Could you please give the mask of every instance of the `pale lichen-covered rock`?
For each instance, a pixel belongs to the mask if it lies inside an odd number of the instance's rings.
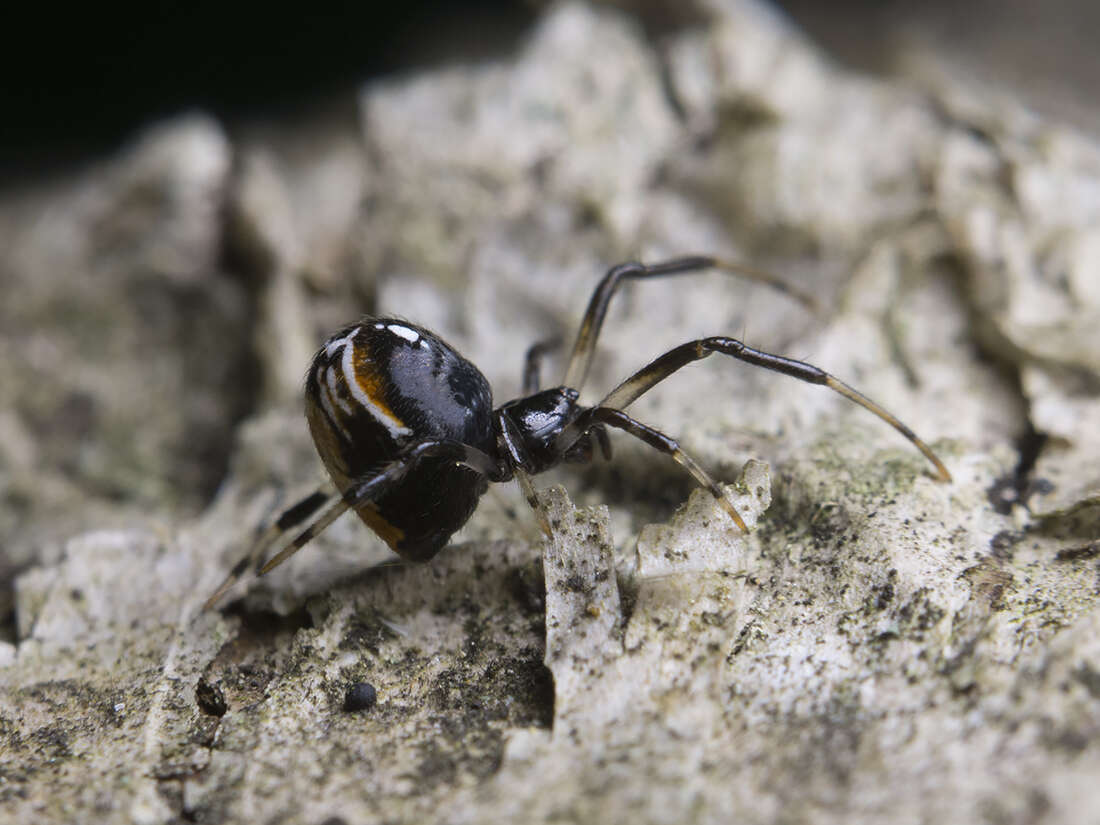
[[[204,117],[164,126],[78,180],[4,203],[5,264],[30,286],[0,310],[5,369],[0,417],[0,570],[21,572],[0,595],[13,606],[0,648],[0,819],[24,822],[776,822],[1083,822],[1100,816],[1100,660],[1096,588],[1098,383],[1096,219],[1100,149],[1092,141],[953,84],[921,91],[841,72],[784,22],[755,3],[695,2],[671,39],[648,39],[634,17],[573,2],[551,7],[516,55],[488,65],[429,70],[364,87],[359,124],[265,126],[230,144]],[[939,484],[922,456],[882,422],[833,393],[717,356],[681,371],[633,405],[630,413],[672,435],[729,489],[751,531],[744,535],[675,462],[622,435],[611,463],[537,478],[554,537],[545,540],[515,490],[495,486],[455,543],[427,565],[395,564],[384,544],[349,516],[264,580],[244,580],[216,611],[199,607],[263,525],[322,476],[292,391],[313,339],[357,312],[395,313],[435,329],[487,372],[500,401],[517,394],[523,351],[531,341],[572,334],[601,270],[625,257],[657,258],[698,251],[753,258],[821,301],[816,315],[783,295],[715,273],[626,285],[610,309],[585,398],[595,400],[634,369],[681,341],[720,333],[820,365],[894,411],[935,447],[954,479]],[[53,442],[48,390],[85,373],[104,394],[101,417]],[[181,335],[148,339],[130,300],[148,275],[158,319],[200,318]],[[182,516],[204,473],[228,465],[215,498],[198,517]],[[348,689],[368,682],[377,704],[347,711]],[[103,275],[95,288],[43,277],[62,270]],[[214,417],[225,428],[213,443],[194,434]],[[242,390],[259,408],[238,426]],[[246,379],[229,380],[238,358],[255,366]],[[159,296],[193,297],[195,316]]]

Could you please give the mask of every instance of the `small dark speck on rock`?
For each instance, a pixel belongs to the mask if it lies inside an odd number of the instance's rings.
[[[209,682],[204,675],[197,683],[195,695],[197,705],[202,712],[208,715],[220,717],[226,713],[228,708],[227,701],[220,685]]]
[[[346,821],[342,818],[337,816],[333,816],[326,819],[321,822],[320,825],[347,825]]]
[[[583,592],[588,589],[584,577],[578,573],[574,572],[564,579],[563,583],[566,589],[572,592]]]
[[[377,694],[374,686],[366,682],[359,682],[350,686],[345,695],[343,709],[347,712],[354,712],[371,709],[376,704]]]

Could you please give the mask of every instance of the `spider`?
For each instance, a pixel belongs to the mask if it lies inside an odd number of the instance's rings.
[[[607,428],[619,429],[673,458],[709,491],[741,530],[748,529],[723,488],[672,438],[630,417],[623,409],[688,363],[719,353],[834,390],[884,420],[911,442],[934,466],[938,480],[951,481],[949,471],[931,449],[900,420],[856,390],[814,365],[752,348],[736,338],[710,337],[687,342],[670,350],[624,380],[594,407],[577,403],[611,298],[623,281],[670,276],[716,268],[771,285],[808,304],[814,301],[763,272],[712,257],[690,256],[647,265],[631,261],[609,269],[592,294],[560,385],[540,390],[540,363],[555,342],[537,343],[526,352],[521,397],[493,409],[491,389],[481,371],[435,334],[400,319],[366,317],[332,334],[314,356],[305,384],[305,411],[311,435],[338,495],[325,494],[323,487],[287,509],[257,539],[250,553],[236,564],[204,607],[214,605],[252,566],[264,575],[307,544],[350,508],[401,557],[413,561],[429,561],[467,521],[490,483],[516,479],[546,534],[551,531],[530,478],[563,462],[588,463],[598,448],[606,460],[611,454]],[[261,565],[265,552],[281,535],[319,513],[283,550]]]

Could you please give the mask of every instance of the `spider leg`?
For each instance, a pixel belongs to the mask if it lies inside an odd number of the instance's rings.
[[[532,395],[540,389],[540,369],[543,356],[548,352],[560,346],[561,342],[558,338],[537,342],[529,347],[525,356],[522,385],[522,391],[524,395]]]
[[[698,483],[709,491],[741,530],[747,532],[748,528],[729,497],[712,477],[689,455],[685,453],[674,439],[632,418],[621,410],[601,405],[586,410],[558,437],[565,443],[579,436],[593,426],[605,425],[622,430],[639,439],[655,449],[669,455],[691,473]]]
[[[225,579],[203,605],[203,611],[208,610],[233,587],[250,567],[258,567],[268,547],[287,531],[308,518],[329,500],[331,494],[325,492],[322,487],[298,501],[282,512],[275,522],[263,531],[254,542],[247,555],[241,558],[233,567]]]
[[[612,457],[612,450],[610,440],[605,427],[601,426],[592,427],[591,433],[595,436],[600,448],[602,454],[605,461],[610,461]]]
[[[519,467],[513,471],[528,504],[534,513],[542,531],[548,538],[552,538],[553,534],[545,508],[538,496],[530,475]]]
[[[286,547],[265,563],[258,571],[258,575],[263,575],[286,560],[319,534],[341,515],[352,506],[345,498],[339,498],[322,512],[320,516],[303,531]]]
[[[434,440],[415,443],[401,456],[388,464],[379,472],[355,481],[289,544],[259,568],[258,574],[263,575],[282,563],[312,540],[348,509],[354,509],[382,495],[405,476],[419,460],[427,457],[450,458],[496,481],[504,478],[501,469],[491,457],[474,447],[456,442]],[[318,511],[330,498],[318,490],[284,512],[275,523],[261,535],[248,555],[235,565],[223,583],[204,604],[203,610],[211,608],[243,575],[248,568],[258,566],[265,550],[290,528],[304,521]]]
[[[503,449],[515,477],[528,504],[534,513],[542,531],[548,538],[553,535],[546,510],[539,499],[530,475],[524,468],[530,466],[522,446],[522,437],[516,430],[514,423],[507,415],[501,413],[497,415],[498,428]]]
[[[817,310],[818,304],[815,298],[799,291],[769,273],[735,262],[708,256],[690,256],[648,265],[635,262],[624,263],[609,269],[594,290],[578,332],[562,383],[566,386],[581,390],[591,366],[596,344],[611,298],[623,280],[633,280],[689,273],[709,268],[717,269],[768,285],[791,296],[812,310]]]
[[[912,443],[935,467],[939,480],[947,482],[952,480],[949,471],[928,445],[894,415],[853,388],[821,369],[808,363],[757,350],[736,339],[721,337],[712,337],[686,343],[669,351],[629,377],[607,395],[600,405],[616,408],[625,408],[643,394],[687,364],[718,352],[750,364],[785,374],[809,383],[826,386],[868,410],[890,425]]]
[[[347,509],[357,509],[365,504],[382,496],[395,484],[402,480],[417,462],[425,458],[451,459],[476,471],[494,481],[502,480],[504,474],[496,462],[488,455],[475,447],[458,442],[442,440],[430,440],[416,443],[407,449],[403,455],[388,464],[382,471],[354,481],[343,494],[341,499],[324,511],[320,517],[300,534],[286,547],[264,564],[258,574],[264,575],[288,559],[326,528]]]

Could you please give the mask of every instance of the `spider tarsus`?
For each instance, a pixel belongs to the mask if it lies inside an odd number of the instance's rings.
[[[720,503],[734,522],[743,532],[748,533],[749,529],[741,516],[737,511],[734,505],[727,496],[723,495],[719,500]]]
[[[949,484],[953,479],[946,467],[933,450],[906,425],[882,407],[868,398],[858,391],[832,376],[825,373],[825,385],[857,404],[865,408],[890,425],[914,445],[928,460],[935,467],[937,480]]]

